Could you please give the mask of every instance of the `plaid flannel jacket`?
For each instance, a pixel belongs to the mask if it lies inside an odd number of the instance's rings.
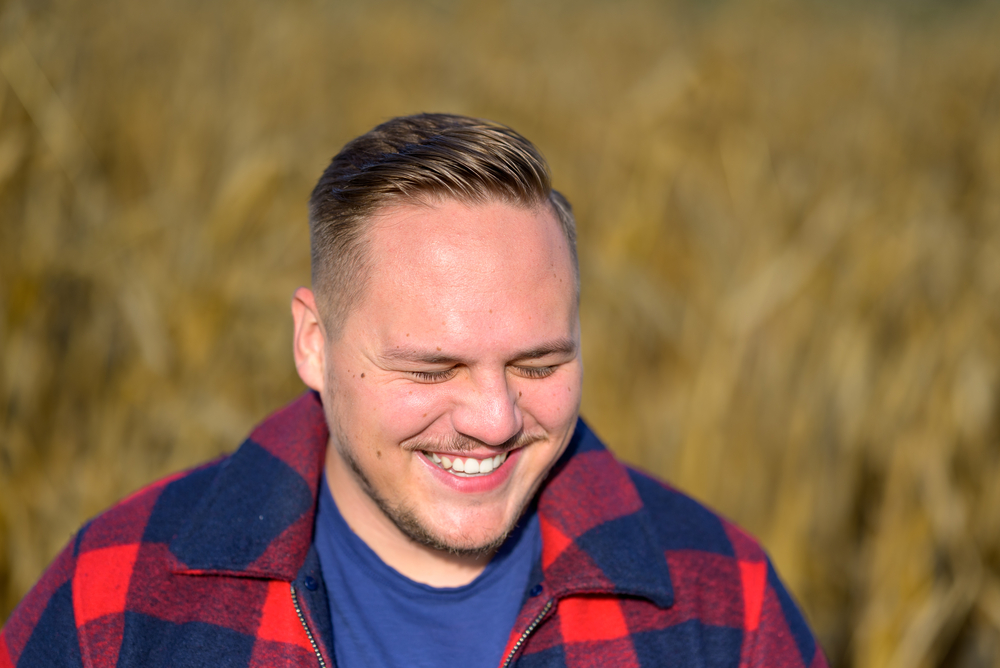
[[[84,526],[17,608],[0,633],[0,668],[54,666],[171,666],[242,667],[335,665],[326,593],[312,539],[314,514],[328,432],[318,395],[308,393],[263,422],[234,454],[142,489]],[[803,618],[760,547],[742,531],[675,490],[618,463],[581,421],[566,454],[559,460],[538,499],[543,549],[500,666],[721,666],[824,667],[827,663]]]

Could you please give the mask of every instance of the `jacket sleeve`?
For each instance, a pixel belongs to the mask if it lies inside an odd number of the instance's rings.
[[[77,539],[75,537],[52,563],[39,581],[18,605],[0,631],[0,668],[39,667],[83,667],[75,618],[73,598],[73,576],[75,571]]]
[[[780,580],[769,558],[765,565],[764,579],[756,628],[748,629],[751,635],[750,652],[744,665],[755,667],[782,668],[827,668],[828,664],[822,650],[797,605]]]

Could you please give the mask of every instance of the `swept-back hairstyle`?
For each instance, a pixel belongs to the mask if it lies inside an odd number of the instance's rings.
[[[391,119],[345,145],[327,167],[312,193],[309,206],[313,287],[328,335],[336,338],[352,306],[361,297],[368,279],[369,262],[366,240],[366,223],[380,209],[394,204],[432,202],[438,199],[454,199],[471,205],[497,201],[527,208],[548,204],[554,210],[568,243],[578,284],[579,276],[574,218],[570,205],[560,193],[552,189],[548,165],[534,145],[512,129],[490,121],[449,114],[420,114]]]

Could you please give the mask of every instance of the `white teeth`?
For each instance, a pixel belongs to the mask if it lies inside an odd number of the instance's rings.
[[[461,477],[489,474],[501,466],[507,458],[508,453],[504,452],[493,457],[481,460],[473,458],[452,458],[435,453],[424,451],[425,455],[442,468]]]

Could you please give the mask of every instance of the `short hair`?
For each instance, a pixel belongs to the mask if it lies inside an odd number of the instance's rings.
[[[425,202],[443,198],[474,205],[495,201],[531,208],[546,204],[552,207],[568,243],[578,291],[579,275],[574,216],[568,200],[551,187],[550,169],[536,146],[512,129],[496,122],[457,115],[427,113],[390,119],[345,145],[326,169],[312,192],[309,204],[312,280],[321,316],[329,336],[336,338],[353,305],[361,298],[367,282],[370,263],[366,241],[366,224],[380,208],[396,204]]]

